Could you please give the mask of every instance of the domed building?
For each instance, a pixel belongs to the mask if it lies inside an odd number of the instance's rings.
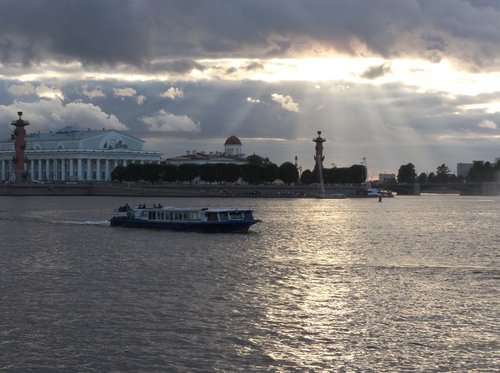
[[[216,151],[205,152],[205,151],[197,152],[199,151],[187,151],[186,154],[175,157],[165,159],[166,163],[177,165],[186,164],[205,164],[209,163],[214,164],[247,164],[248,162],[242,152],[242,144],[239,138],[233,135],[227,138],[224,144],[224,152]]]
[[[239,138],[233,135],[233,136],[228,137],[224,145],[224,152],[226,155],[233,156],[240,156],[241,152],[242,144]]]
[[[66,182],[80,182],[111,181],[111,172],[119,165],[126,166],[131,163],[163,163],[163,157],[160,152],[143,150],[144,141],[140,139],[115,130],[91,130],[71,126],[67,126],[57,131],[41,132],[32,132],[25,135],[25,171],[29,173],[31,179],[35,181]],[[219,151],[204,152],[189,151],[184,155],[164,159],[165,163],[178,165],[183,164],[236,164],[240,165],[249,163],[242,152],[242,144],[239,138],[235,136],[231,136],[226,139],[223,152]],[[6,181],[13,180],[14,168],[15,136],[8,139],[0,140],[0,181]]]

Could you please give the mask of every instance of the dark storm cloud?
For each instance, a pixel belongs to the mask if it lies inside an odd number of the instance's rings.
[[[383,76],[391,71],[390,66],[387,64],[383,64],[381,65],[372,67],[366,70],[361,76],[366,79],[375,79],[382,76]]]
[[[252,62],[254,63],[251,63],[246,66],[245,65],[245,70],[250,71],[262,70],[265,67],[261,64],[256,62]]]
[[[192,60],[188,59],[180,59],[176,60],[161,62],[157,62],[149,63],[144,66],[145,69],[150,72],[160,73],[164,72],[169,73],[176,73],[181,74],[188,73],[193,70],[198,70],[202,71],[206,68],[204,65]]]
[[[0,0],[0,55],[3,63],[20,62],[26,65],[48,59],[77,60],[87,64],[112,64],[123,62],[138,64],[149,59],[151,55],[149,16],[139,7],[134,6],[135,2],[124,0],[88,0],[82,1],[74,0],[62,1],[40,0]]]
[[[112,64],[123,63],[141,66],[157,58],[185,59],[209,57],[244,57],[287,56],[312,50],[317,51],[330,49],[358,55],[374,54],[386,57],[417,55],[432,60],[448,56],[478,68],[493,66],[499,54],[498,45],[500,38],[500,7],[495,0],[378,0],[273,0],[269,1],[233,0],[210,1],[194,0],[163,1],[157,0],[67,0],[63,1],[41,0],[0,0],[0,60],[5,63],[21,62],[26,65],[48,59],[77,60],[87,64]],[[179,71],[192,68],[189,63],[164,67]]]

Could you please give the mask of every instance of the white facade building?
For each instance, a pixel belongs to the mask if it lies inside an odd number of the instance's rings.
[[[241,150],[242,146],[241,141],[235,136],[231,136],[225,141],[224,148],[224,152],[205,152],[187,151],[185,155],[181,155],[176,157],[166,158],[165,161],[168,164],[178,165],[185,164],[195,164],[199,165],[204,164],[236,164],[240,165],[247,164],[248,162]]]
[[[31,179],[41,181],[102,181],[111,180],[111,172],[119,165],[126,166],[130,163],[160,163],[162,153],[143,150],[144,141],[114,130],[83,130],[68,126],[56,132],[42,133],[28,133],[26,137],[25,157],[26,155],[25,169],[31,174]],[[12,177],[14,167],[12,160],[15,152],[13,139],[0,141],[0,180],[7,181]]]

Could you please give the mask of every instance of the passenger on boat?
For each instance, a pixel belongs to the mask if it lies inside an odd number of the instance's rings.
[[[124,206],[120,206],[118,210],[118,211],[123,212],[125,212],[129,210],[130,208],[127,202]]]

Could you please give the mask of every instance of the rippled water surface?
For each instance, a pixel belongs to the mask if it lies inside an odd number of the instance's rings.
[[[188,372],[459,371],[494,371],[500,368],[500,309],[499,305],[500,253],[500,198],[441,196],[387,198],[381,203],[374,199],[319,200],[305,199],[128,199],[109,197],[0,197],[0,371],[157,371]],[[187,206],[252,207],[263,223],[256,225],[248,235],[184,233],[108,227],[111,210],[124,202]]]

